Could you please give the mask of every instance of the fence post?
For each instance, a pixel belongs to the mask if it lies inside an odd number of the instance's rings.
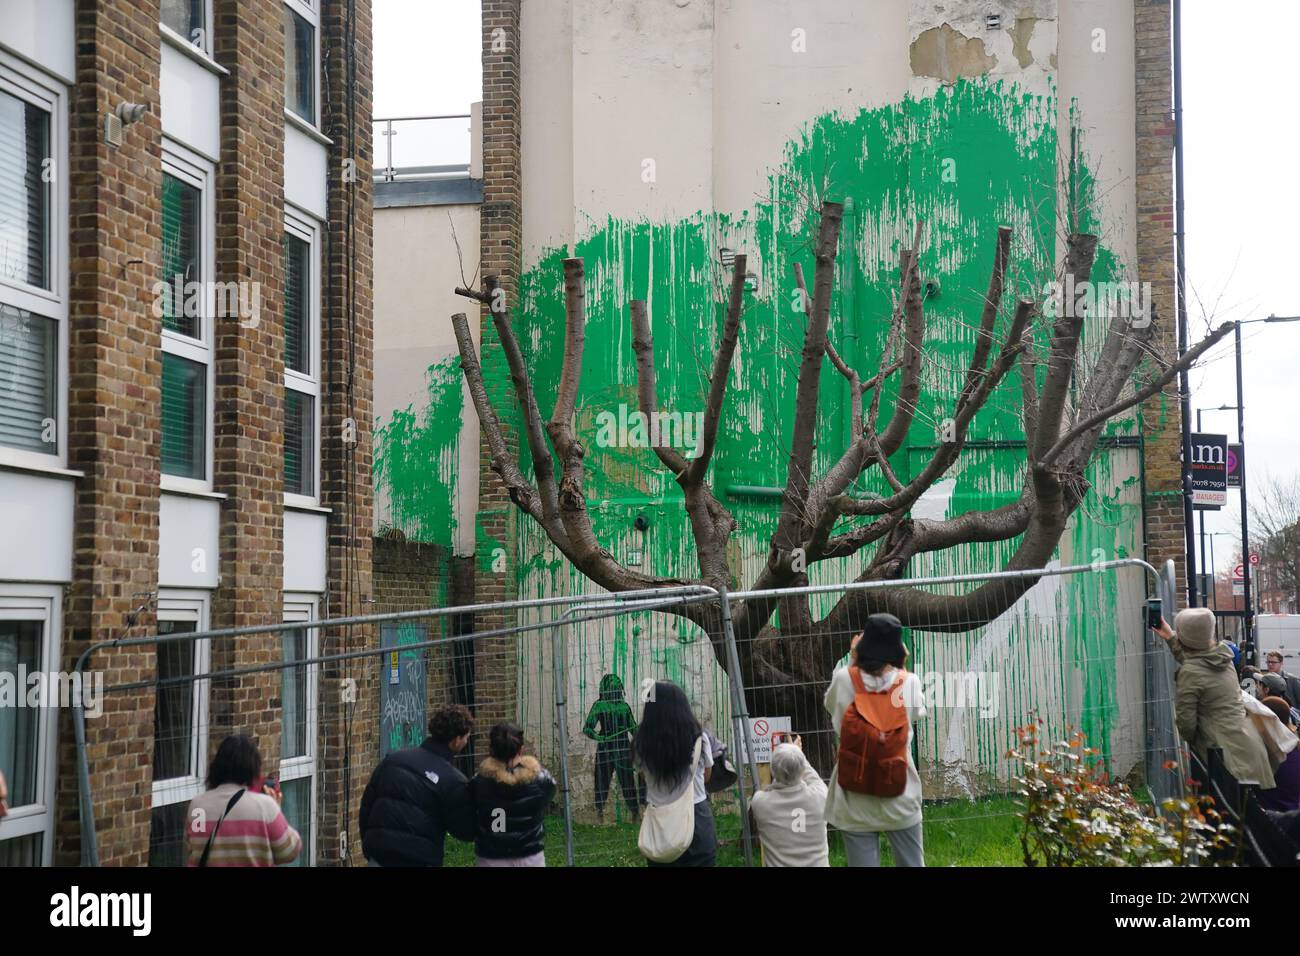
[[[733,720],[737,740],[744,749],[746,763],[749,769],[754,792],[758,791],[759,783],[758,772],[749,738],[747,707],[728,595],[725,591],[719,591],[718,595],[728,656],[733,702]],[[736,776],[739,789],[743,848],[747,867],[753,866],[753,848],[743,771]]]
[[[73,710],[73,718],[77,757],[81,866],[98,867],[99,863],[93,799],[91,788],[86,739],[84,705],[84,694],[78,693]],[[84,687],[83,679],[84,667],[94,646],[83,651],[74,668],[78,687]]]
[[[566,860],[568,866],[574,867],[574,844],[571,789],[568,762],[567,718],[567,621],[552,630],[552,661],[558,743],[560,751],[560,769],[565,825]]]

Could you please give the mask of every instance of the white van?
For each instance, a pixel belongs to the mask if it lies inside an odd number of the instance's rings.
[[[1255,637],[1260,653],[1261,664],[1268,651],[1279,650],[1283,653],[1283,669],[1294,674],[1300,674],[1300,614],[1258,614],[1256,618]]]

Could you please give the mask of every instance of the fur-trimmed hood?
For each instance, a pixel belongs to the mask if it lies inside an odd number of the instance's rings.
[[[510,768],[504,763],[492,757],[483,760],[478,769],[479,774],[504,786],[524,786],[535,782],[543,774],[543,768],[535,757],[524,755],[514,768]]]

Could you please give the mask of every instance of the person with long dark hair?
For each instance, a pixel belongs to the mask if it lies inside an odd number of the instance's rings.
[[[554,779],[535,757],[524,754],[524,735],[520,728],[507,721],[492,726],[489,737],[490,756],[483,760],[470,785],[477,820],[476,853],[478,867],[544,867],[544,819],[557,786]]]
[[[227,736],[221,743],[209,767],[206,792],[190,801],[187,815],[188,865],[198,867],[266,867],[293,862],[302,850],[301,836],[288,823],[281,810],[282,794],[278,788],[265,785],[262,775],[262,760],[256,743],[246,735]]]
[[[669,681],[656,681],[645,705],[640,724],[634,736],[632,747],[634,764],[645,780],[647,804],[651,807],[666,807],[683,797],[688,787],[693,789],[694,817],[694,836],[687,850],[671,864],[648,861],[648,866],[714,866],[718,844],[706,787],[713,764],[711,748],[683,690]]]

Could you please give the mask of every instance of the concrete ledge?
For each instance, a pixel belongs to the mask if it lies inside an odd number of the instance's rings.
[[[464,178],[394,181],[379,181],[374,183],[374,208],[450,205],[482,204],[484,191],[482,179]]]

